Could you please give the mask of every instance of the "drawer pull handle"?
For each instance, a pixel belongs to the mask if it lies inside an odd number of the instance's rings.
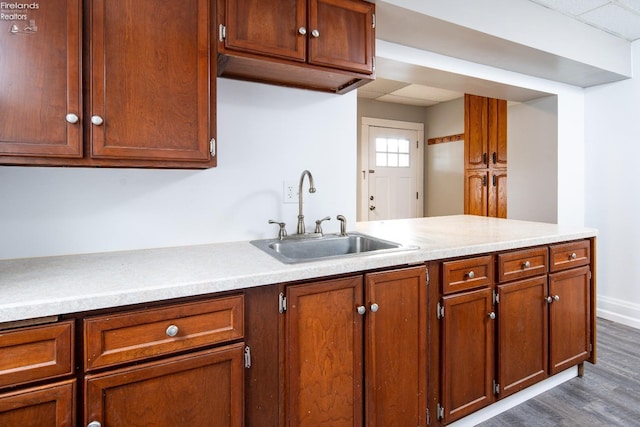
[[[166,330],[166,335],[170,337],[174,337],[178,334],[179,330],[179,328],[175,325],[170,325]]]
[[[578,257],[577,256],[575,252],[573,254],[572,252],[569,258],[571,259],[569,260],[574,260]]]
[[[467,276],[469,279],[474,279],[475,275],[474,271],[469,271],[469,274],[468,272]]]
[[[527,261],[522,264],[523,269],[527,269],[531,267],[530,261]]]

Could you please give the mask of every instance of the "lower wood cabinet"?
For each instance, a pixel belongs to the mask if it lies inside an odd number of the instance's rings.
[[[286,426],[426,426],[426,268],[422,266],[291,286],[286,287],[285,342]]]
[[[494,372],[495,322],[496,317],[493,306],[493,289],[487,288],[443,297],[440,308],[441,326],[441,358],[440,373],[442,388],[441,404],[438,410],[440,419],[445,423],[457,420],[495,401],[493,386],[495,376]]]
[[[75,427],[75,380],[72,379],[48,385],[30,388],[22,390],[0,394],[0,426],[13,427],[27,426],[32,427]]]
[[[550,315],[549,344],[549,366],[550,374],[555,374],[588,359],[592,351],[591,340],[591,315],[590,311],[591,277],[590,270],[587,266],[549,274],[549,296],[552,300],[549,310]]]
[[[223,347],[166,359],[161,361],[133,366],[98,374],[85,376],[85,426],[131,427],[154,426],[160,427],[201,426],[240,427],[244,425],[243,413],[244,395],[243,379],[244,363],[244,343],[238,343]]]

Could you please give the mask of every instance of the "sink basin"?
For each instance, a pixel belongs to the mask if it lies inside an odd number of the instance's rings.
[[[294,263],[368,254],[385,253],[419,249],[417,246],[407,246],[359,233],[351,233],[347,236],[333,235],[327,235],[320,237],[299,238],[291,237],[283,240],[275,239],[254,240],[250,243],[284,263]]]

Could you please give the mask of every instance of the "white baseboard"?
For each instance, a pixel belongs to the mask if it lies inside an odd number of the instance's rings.
[[[638,304],[632,303],[614,298],[598,295],[597,298],[597,316],[609,320],[635,328],[640,329],[640,305]]]
[[[577,367],[573,367],[557,374],[549,378],[501,400],[489,406],[448,425],[448,427],[471,427],[483,422],[504,412],[534,397],[559,385],[573,378],[577,377],[578,374]]]

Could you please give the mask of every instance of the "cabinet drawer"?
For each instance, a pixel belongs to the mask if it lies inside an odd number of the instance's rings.
[[[112,315],[105,315],[84,319],[84,347],[85,369],[89,371],[94,369],[171,353],[186,350],[198,348],[242,338],[244,334],[244,302],[243,295],[200,302],[180,304],[154,309],[146,309]]]
[[[73,344],[74,331],[73,320],[58,323],[0,332],[0,388],[11,385],[12,386],[38,380],[49,379],[73,374],[74,361],[72,348]]]
[[[493,281],[492,255],[477,257],[462,260],[443,262],[443,294],[447,294],[491,285]]]
[[[498,281],[503,282],[540,275],[548,273],[548,251],[547,247],[536,248],[503,253],[498,255]]]
[[[553,272],[564,270],[575,267],[586,265],[590,263],[590,240],[584,240],[580,241],[550,246],[550,271]]]

